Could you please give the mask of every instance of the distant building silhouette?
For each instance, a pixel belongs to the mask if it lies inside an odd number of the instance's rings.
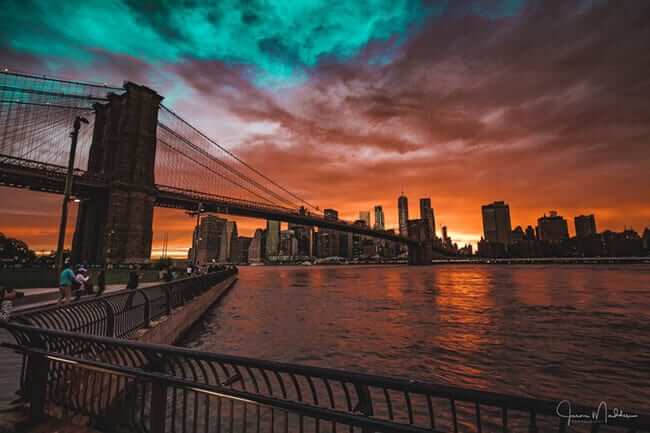
[[[534,228],[530,225],[528,225],[525,231],[524,240],[530,241],[534,241],[536,238],[536,233]]]
[[[581,215],[574,218],[575,229],[576,233],[576,237],[580,238],[584,238],[597,233],[595,218],[593,214],[588,215]]]
[[[567,221],[555,211],[550,211],[548,217],[546,214],[538,219],[538,239],[545,241],[552,241],[554,242],[567,240],[569,238]]]
[[[274,257],[279,255],[280,249],[280,221],[272,220],[267,220],[266,238],[265,255],[266,258]]]
[[[365,223],[367,227],[371,227],[370,211],[360,211],[359,216],[359,220],[363,220]]]
[[[222,250],[227,246],[226,237],[226,232],[227,220],[218,217],[213,215],[208,215],[201,218],[197,233],[195,246],[196,248],[196,262],[200,264],[208,263],[220,259],[222,255]]]
[[[436,236],[435,221],[434,211],[431,207],[431,198],[420,198],[420,218],[427,222],[427,226],[429,230],[431,235],[431,239],[434,239]]]
[[[374,209],[375,217],[375,223],[373,227],[376,230],[384,230],[385,228],[385,221],[383,208],[381,205],[377,205]]]
[[[398,199],[398,215],[399,233],[401,236],[408,237],[408,200],[406,196],[405,197],[402,192]]]
[[[340,250],[339,240],[340,234],[338,231],[330,229],[319,229],[316,236],[317,242],[316,241],[317,249],[317,256],[322,258],[327,257],[339,256]],[[336,221],[339,217],[338,211],[334,209],[324,209],[324,215],[325,219]]]
[[[516,243],[524,240],[526,235],[524,231],[521,226],[518,226],[512,231],[510,239],[512,243]]]
[[[313,247],[314,249],[314,231],[313,227],[291,223],[289,223],[288,228],[294,231],[297,242],[297,256],[313,256],[314,254]]]
[[[265,246],[265,231],[262,229],[257,229],[255,232],[248,249],[248,263],[258,263],[262,262],[264,258]]]
[[[253,239],[252,237],[239,236],[235,243],[236,246],[232,250],[231,255],[233,259],[232,262],[236,264],[243,264],[248,263],[249,249]]]
[[[489,242],[501,243],[507,246],[511,243],[511,232],[512,232],[509,207],[504,201],[495,201],[494,203],[482,206],[482,216],[484,232],[484,239]]]

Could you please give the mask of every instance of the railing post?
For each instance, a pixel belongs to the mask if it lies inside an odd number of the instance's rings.
[[[103,304],[106,314],[106,337],[115,337],[115,314],[111,305],[108,301],[102,299],[101,302]]]
[[[49,360],[45,354],[32,352],[27,355],[26,369],[27,393],[30,404],[30,417],[32,421],[41,421],[45,416],[45,409],[47,398],[47,391],[49,368]],[[42,349],[46,348],[45,343],[40,335],[35,332],[29,332],[29,346],[33,348]]]
[[[171,288],[172,288],[171,284],[166,284],[163,289],[165,294],[166,302],[166,313],[168,316],[171,315],[172,308],[171,301]]]
[[[144,290],[140,290],[140,292],[144,299],[144,309],[143,326],[146,327],[150,327],[151,323],[151,304],[149,296],[148,296]]]
[[[374,415],[373,405],[371,395],[367,385],[363,385],[358,383],[354,385],[358,398],[358,402],[354,410],[356,412],[362,412],[365,416],[370,417]],[[362,432],[365,433],[370,433],[370,431],[363,427]]]
[[[167,385],[158,381],[152,382],[151,397],[151,412],[150,416],[151,422],[151,433],[165,433],[167,401]]]
[[[30,378],[29,392],[30,410],[30,417],[32,421],[41,421],[45,416],[45,411],[49,366],[49,359],[43,354],[32,353],[28,355],[27,368],[27,373]]]
[[[158,380],[153,380],[151,384],[151,410],[150,414],[151,426],[150,433],[163,433],[165,432],[167,409],[167,384]],[[164,357],[159,355],[149,353],[144,355],[148,358],[148,366],[151,371],[160,373],[164,373]]]

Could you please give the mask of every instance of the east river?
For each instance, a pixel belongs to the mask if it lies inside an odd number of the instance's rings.
[[[595,407],[601,400],[630,412],[647,412],[650,399],[650,265],[529,265],[443,265],[426,267],[380,266],[241,267],[239,281],[221,302],[215,305],[184,341],[184,345],[201,350],[410,378],[458,386],[541,398],[568,399]],[[11,399],[20,369],[18,360],[5,349],[0,349],[0,403]]]
[[[587,266],[575,265],[490,266],[446,265],[430,267],[378,266],[241,267],[239,282],[224,300],[210,311],[205,321],[194,329],[185,342],[188,347],[208,351],[411,378],[458,386],[541,398],[566,399],[594,406],[603,400],[611,407],[647,412],[650,401],[650,265]]]

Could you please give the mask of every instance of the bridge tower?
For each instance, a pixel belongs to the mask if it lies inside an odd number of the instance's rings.
[[[418,241],[418,245],[408,245],[408,265],[431,265],[433,257],[433,243],[427,221],[420,219],[415,220],[408,220],[407,226],[408,230],[408,237],[413,240]]]
[[[122,94],[109,93],[107,104],[95,104],[95,124],[88,162],[88,174],[102,176],[106,181],[106,187],[80,204],[73,241],[73,262],[86,261],[92,263],[141,263],[147,261],[151,255],[153,210],[155,201],[155,177],[156,134],[159,107],[163,98],[154,91],[146,87],[127,82],[124,86],[126,92]]]

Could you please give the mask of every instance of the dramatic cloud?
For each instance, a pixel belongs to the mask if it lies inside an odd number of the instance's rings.
[[[570,218],[582,212],[595,212],[599,229],[650,226],[650,151],[650,57],[646,54],[650,33],[650,5],[642,1],[493,1],[356,2],[335,6],[291,2],[284,10],[277,3],[245,2],[209,7],[149,2],[114,2],[106,19],[92,19],[101,8],[97,2],[54,10],[35,2],[13,2],[1,12],[3,55],[10,67],[104,81],[134,80],[157,88],[175,110],[269,176],[321,207],[335,207],[349,220],[378,203],[384,205],[389,226],[397,223],[396,200],[402,188],[409,197],[412,215],[417,215],[417,198],[431,196],[438,224],[447,225],[458,240],[477,240],[481,234],[480,205],[497,199],[510,202],[513,224],[529,225],[551,208]],[[176,232],[178,245],[187,245],[192,222],[180,214],[157,212],[156,230]],[[25,25],[30,15],[41,24],[38,32]],[[245,221],[240,232],[249,233],[259,222]]]

